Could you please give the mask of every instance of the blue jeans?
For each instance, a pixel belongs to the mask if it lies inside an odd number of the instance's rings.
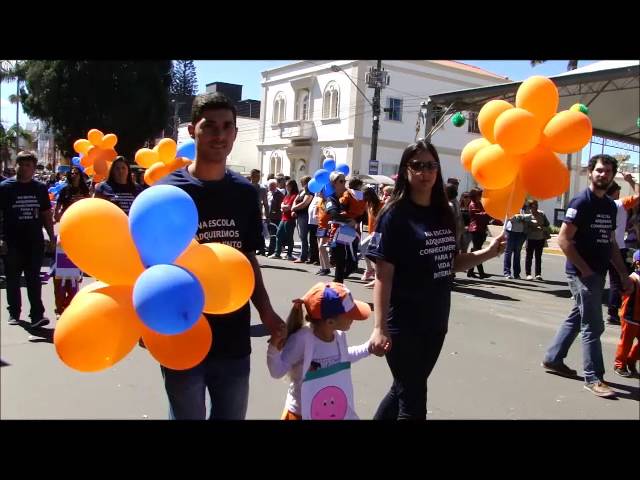
[[[596,273],[584,279],[573,275],[568,275],[568,284],[573,296],[575,304],[567,319],[562,324],[555,338],[545,354],[545,361],[552,363],[560,362],[567,356],[569,349],[579,332],[582,332],[583,361],[584,378],[586,383],[592,383],[603,379],[605,371],[604,367],[600,337],[604,330],[604,324],[602,312],[602,294],[604,287],[605,279],[603,275]]]
[[[295,229],[295,219],[285,221],[281,220],[276,233],[276,243],[275,254],[280,256],[285,245],[288,249],[287,254],[288,258],[293,256],[293,250],[294,242],[293,237]]]
[[[245,420],[248,404],[250,363],[250,356],[239,358],[207,358],[197,366],[191,369],[179,371],[161,367],[165,386],[169,401],[169,419],[186,420],[206,420],[206,412],[205,387],[209,392],[211,403],[211,412],[208,420]]]
[[[308,214],[306,215],[297,215],[296,220],[298,230],[298,234],[301,242],[301,250],[300,259],[307,262],[309,253],[308,228]]]
[[[520,276],[521,270],[520,258],[522,247],[526,239],[526,234],[523,232],[509,232],[507,234],[507,245],[504,258],[503,271],[504,275],[510,275],[512,270],[511,267],[512,255],[513,253],[513,274],[516,278]]]

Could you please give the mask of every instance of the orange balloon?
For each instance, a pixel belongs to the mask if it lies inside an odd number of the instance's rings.
[[[166,164],[169,173],[191,163],[192,163],[192,161],[188,159],[180,157],[178,157]]]
[[[586,115],[580,112],[567,110],[558,113],[545,125],[542,137],[542,144],[546,146],[554,152],[563,153],[572,153],[580,150],[590,142],[592,135],[592,124],[590,118]]]
[[[156,162],[156,163],[146,170],[144,176],[145,183],[148,185],[152,185],[161,178],[167,175],[169,171],[167,167],[164,163],[160,162]]]
[[[518,157],[507,154],[500,145],[491,145],[481,149],[474,157],[471,171],[474,178],[486,189],[501,189],[513,182],[518,172],[519,164]]]
[[[504,100],[491,100],[482,107],[478,115],[478,126],[483,136],[491,143],[496,143],[494,135],[494,125],[497,118],[505,111],[513,108],[513,106]]]
[[[151,149],[146,148],[142,148],[137,151],[135,155],[135,162],[139,165],[144,168],[149,168],[155,163],[159,161],[159,158],[157,152]]]
[[[512,183],[501,189],[493,190],[484,190],[481,200],[486,212],[492,217],[498,219],[502,219],[509,218],[518,213],[522,207],[526,194],[523,184],[518,176]]]
[[[104,288],[109,287],[109,285],[103,282],[99,281],[95,281],[83,287],[78,291],[72,300],[73,302],[78,296],[95,291],[98,291]]]
[[[478,151],[487,146],[491,145],[489,141],[484,138],[479,138],[471,141],[465,146],[461,154],[461,162],[465,170],[471,171],[471,167],[473,159]]]
[[[72,261],[83,271],[94,277],[111,285],[133,285],[138,277],[144,270],[143,266],[129,231],[128,218],[124,212],[114,204],[106,200],[97,198],[88,198],[74,203],[65,212],[60,223],[60,240],[64,250]]]
[[[98,183],[103,181],[106,180],[107,177],[104,175],[98,174],[94,174],[93,179],[94,183]]]
[[[106,162],[112,162],[118,156],[116,151],[113,149],[106,149],[100,148],[98,152],[98,158],[102,159]]]
[[[86,167],[84,171],[86,175],[91,176],[96,174],[95,173],[95,172],[92,165],[87,167]],[[94,182],[98,182],[98,180],[96,180],[95,175],[94,177]]]
[[[101,175],[106,175],[108,171],[106,162],[103,158],[99,157],[98,157],[94,159],[93,168],[95,172]]]
[[[96,148],[98,147],[91,146],[81,158],[80,161],[81,166],[86,167],[84,168],[89,167],[93,165],[93,162],[98,149]]]
[[[104,288],[77,296],[65,310],[58,321],[54,333],[54,343],[58,356],[69,367],[84,372],[94,372],[109,368],[127,355],[133,348],[142,334],[142,323],[138,319],[132,303],[132,287],[108,286]]]
[[[75,151],[80,154],[82,155],[86,155],[88,153],[89,149],[93,147],[93,146],[89,140],[84,139],[80,139],[76,141],[75,141],[73,146]]]
[[[116,135],[112,133],[105,135],[102,140],[101,147],[101,148],[106,150],[113,149],[117,143],[118,139]]]
[[[516,107],[524,109],[528,111],[538,119],[540,125],[543,126],[555,115],[559,102],[559,95],[556,85],[549,79],[542,76],[532,76],[523,82],[518,89],[515,102]]]
[[[176,158],[177,148],[176,142],[170,138],[163,138],[154,148],[158,153],[159,160],[165,164],[168,164]]]
[[[207,355],[212,345],[212,332],[209,323],[205,317],[201,316],[197,322],[188,330],[182,333],[174,335],[163,335],[152,330],[143,325],[142,337],[146,347],[150,353],[161,365],[174,370],[183,370],[192,368],[201,363]]]
[[[222,311],[210,312],[207,313],[229,313],[237,310],[243,306],[249,301],[254,290],[255,284],[254,272],[251,263],[243,253],[233,247],[220,243],[205,243],[204,246],[212,250],[216,255],[220,264],[220,271],[225,273],[226,281],[230,288],[230,295],[226,307]]]
[[[508,154],[515,155],[526,153],[534,148],[540,141],[542,126],[533,114],[521,108],[513,108],[504,112],[496,119],[494,127],[494,134],[496,141]]]
[[[94,145],[99,147],[101,145],[104,135],[100,130],[96,129],[91,129],[88,133],[87,137],[90,142]]]
[[[570,179],[570,174],[567,168],[554,152],[543,146],[538,146],[536,149],[522,157],[520,174],[524,187],[529,194],[539,199],[548,199],[562,194],[569,189]]]
[[[176,260],[174,263],[187,269],[199,280],[205,295],[205,304],[202,311],[209,313],[227,313],[235,310],[229,310],[231,303],[231,294],[232,286],[226,272],[216,254],[213,250],[193,240],[187,248]]]

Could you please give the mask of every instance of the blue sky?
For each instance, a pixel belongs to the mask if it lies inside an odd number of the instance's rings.
[[[292,60],[268,60],[250,61],[244,60],[232,61],[216,61],[202,60],[195,62],[198,81],[198,93],[204,92],[207,83],[220,82],[233,83],[243,85],[242,98],[261,100],[261,72],[268,69],[284,65],[292,62]],[[458,60],[465,63],[476,66],[516,81],[525,79],[532,75],[552,76],[566,71],[568,60],[555,60],[531,67],[529,60]],[[15,106],[9,104],[8,96],[15,93],[15,83],[4,83],[0,85],[1,118],[3,125],[7,128],[15,123]],[[598,60],[583,60],[579,61],[578,68],[594,63]],[[20,124],[27,120],[24,114],[20,110]],[[613,153],[617,150],[606,147],[604,153]],[[637,151],[634,158],[638,158]]]

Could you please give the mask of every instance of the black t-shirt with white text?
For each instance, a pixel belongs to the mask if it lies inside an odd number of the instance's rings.
[[[173,185],[182,189],[191,196],[198,210],[199,221],[196,239],[199,243],[223,243],[231,246],[246,254],[253,253],[260,248],[262,240],[262,224],[258,200],[258,193],[252,184],[239,174],[227,170],[224,178],[218,181],[202,181],[192,176],[185,167],[174,171],[157,181],[155,185]],[[251,354],[250,329],[250,306],[248,301],[243,307],[236,311],[225,315],[217,315],[205,314],[211,326],[214,340],[209,355],[213,357],[242,357]]]
[[[51,206],[46,185],[35,180],[26,183],[18,182],[15,176],[0,183],[0,208],[3,214],[3,234],[7,243],[11,245],[41,243],[45,242],[42,230],[44,225],[41,212],[50,210]]]
[[[386,211],[378,220],[375,232],[370,242],[367,257],[374,261],[381,259],[394,265],[394,270],[389,311],[387,320],[389,333],[410,332],[447,332],[452,283],[451,275],[455,256],[457,251],[455,232],[444,224],[432,207],[424,207],[407,200],[399,203],[390,210]]]
[[[612,233],[616,228],[616,221],[617,209],[614,201],[605,195],[601,198],[597,197],[588,187],[570,201],[565,215],[564,223],[573,224],[577,227],[573,242],[577,251],[591,269],[603,276],[608,270],[612,251]],[[566,274],[581,275],[576,267],[567,259],[565,268]]]
[[[143,190],[141,186],[137,184],[132,185],[126,184],[120,184],[113,182],[105,181],[96,186],[95,192],[120,207],[128,216],[131,205],[135,199]]]

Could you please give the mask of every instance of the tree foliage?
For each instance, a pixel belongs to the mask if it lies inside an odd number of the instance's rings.
[[[193,60],[178,60],[173,62],[171,93],[175,95],[196,95],[197,91],[197,80],[196,69]]]
[[[24,110],[30,117],[42,119],[50,126],[55,135],[55,143],[66,157],[74,156],[73,145],[75,140],[86,137],[89,130],[95,127],[105,133],[115,133],[118,137],[117,151],[131,160],[139,148],[143,147],[148,139],[158,134],[166,123],[168,112],[168,96],[171,79],[171,61],[72,61],[50,60],[45,61],[29,60],[24,63],[25,88],[21,89],[21,98]]]

